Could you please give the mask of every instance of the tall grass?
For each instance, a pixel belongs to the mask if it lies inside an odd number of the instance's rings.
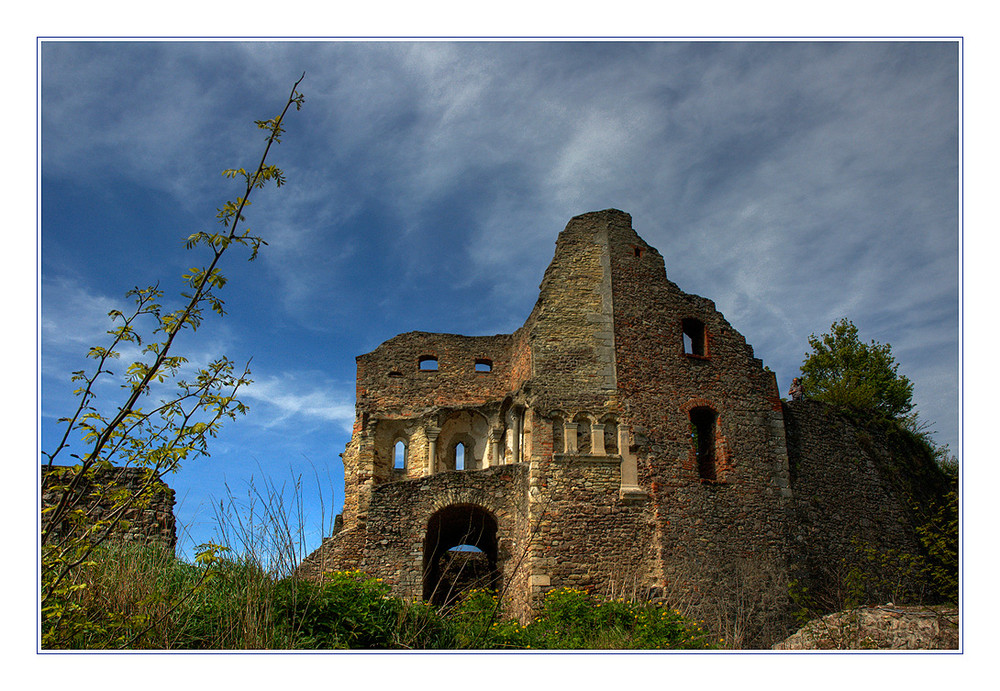
[[[591,649],[701,648],[718,646],[717,638],[676,610],[630,600],[598,597],[568,588],[551,592],[539,617],[528,624],[502,618],[497,594],[483,589],[471,591],[455,605],[441,609],[396,598],[381,580],[356,571],[327,573],[320,583],[296,579],[294,570],[307,551],[301,480],[296,478],[287,489],[268,482],[248,484],[244,497],[232,493],[216,507],[217,544],[204,546],[194,564],[175,557],[173,550],[152,545],[110,544],[98,549],[80,573],[65,605],[77,612],[88,625],[73,630],[73,636],[50,641],[49,647],[81,649],[242,650],[345,649]]]
[[[330,573],[320,582],[309,582],[290,577],[275,579],[254,563],[219,557],[207,564],[189,564],[173,557],[169,550],[133,545],[117,545],[101,550],[86,570],[86,587],[77,590],[78,603],[93,624],[88,631],[61,647],[83,649],[242,650],[344,649],[497,649],[501,650],[592,649],[698,649],[718,647],[719,641],[703,626],[666,607],[633,602],[602,600],[578,590],[565,588],[551,591],[539,616],[527,625],[497,617],[497,593],[475,589],[447,611],[393,597],[384,582],[356,571]]]

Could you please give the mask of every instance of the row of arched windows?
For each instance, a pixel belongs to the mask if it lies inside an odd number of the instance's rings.
[[[393,448],[393,469],[400,471],[406,471],[408,462],[408,447],[406,441],[400,439],[395,444]],[[462,442],[457,442],[451,452],[450,460],[455,470],[465,470],[465,459],[468,451],[466,443]]]
[[[553,445],[555,453],[572,452],[582,455],[588,455],[596,452],[611,455],[618,454],[618,426],[614,417],[605,417],[598,423],[593,415],[582,413],[574,417],[572,422],[576,425],[576,445],[567,444],[565,423],[559,415],[553,418]],[[700,479],[712,482],[719,481],[717,442],[717,427],[718,413],[710,407],[702,405],[691,408],[688,414],[691,444],[694,451],[696,470]],[[468,451],[466,443],[458,442],[449,450],[446,462],[453,470],[464,470]],[[398,471],[406,471],[408,463],[408,446],[405,440],[399,439],[393,446],[393,468]],[[602,445],[596,444],[594,432],[600,433]]]

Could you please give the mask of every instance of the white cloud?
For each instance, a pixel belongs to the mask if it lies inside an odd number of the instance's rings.
[[[240,392],[240,399],[252,405],[247,421],[269,428],[287,425],[291,422],[311,422],[334,423],[349,434],[352,430],[354,419],[354,391],[345,387],[337,388],[335,384],[305,373],[284,372],[279,375],[267,375],[263,377],[255,377],[254,383]]]

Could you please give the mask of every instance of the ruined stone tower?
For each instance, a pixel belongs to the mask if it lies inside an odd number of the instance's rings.
[[[626,212],[607,210],[574,217],[557,239],[555,255],[542,280],[538,302],[522,327],[513,334],[481,337],[415,332],[399,335],[357,359],[357,409],[352,439],[344,454],[346,498],[339,530],[302,564],[304,574],[354,567],[383,578],[400,596],[440,601],[456,588],[446,573],[459,545],[469,546],[463,564],[475,563],[490,585],[503,589],[512,612],[525,615],[548,589],[565,585],[593,588],[663,587],[677,564],[735,554],[783,555],[782,505],[790,495],[782,410],[775,378],[709,300],[685,293],[667,279],[663,257],[637,235]]]

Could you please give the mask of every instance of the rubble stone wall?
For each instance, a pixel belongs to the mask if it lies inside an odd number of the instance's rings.
[[[717,562],[751,556],[783,561],[785,550],[782,504],[789,499],[787,460],[778,389],[773,374],[765,370],[747,343],[708,299],[684,293],[667,278],[662,256],[635,234],[627,215],[611,217],[611,261],[619,399],[625,413],[623,418],[634,430],[639,458],[639,484],[650,491],[664,577],[704,562]],[[710,476],[702,476],[692,429],[692,410],[709,409],[714,416],[713,438],[708,442],[714,467]],[[698,353],[684,344],[684,320],[699,324],[705,333]]]
[[[944,491],[944,478],[925,451],[900,440],[901,448],[891,448],[886,430],[866,428],[831,407],[817,401],[801,400],[784,404],[784,412],[794,500],[787,521],[792,549],[790,559],[801,572],[800,577],[818,587],[843,564],[849,564],[858,558],[859,549],[870,547],[882,554],[891,551],[916,555],[921,551],[914,530],[914,507],[926,506]]]
[[[80,491],[83,496],[78,506],[86,511],[96,520],[110,518],[115,505],[107,496],[109,488],[126,490],[127,494],[143,498],[124,510],[114,538],[127,542],[158,542],[173,549],[177,540],[174,514],[175,494],[162,480],[157,479],[147,482],[148,470],[140,468],[115,468],[95,474],[94,482],[82,487]],[[62,466],[42,469],[41,510],[57,505],[64,493],[54,488],[64,481],[72,469]]]

